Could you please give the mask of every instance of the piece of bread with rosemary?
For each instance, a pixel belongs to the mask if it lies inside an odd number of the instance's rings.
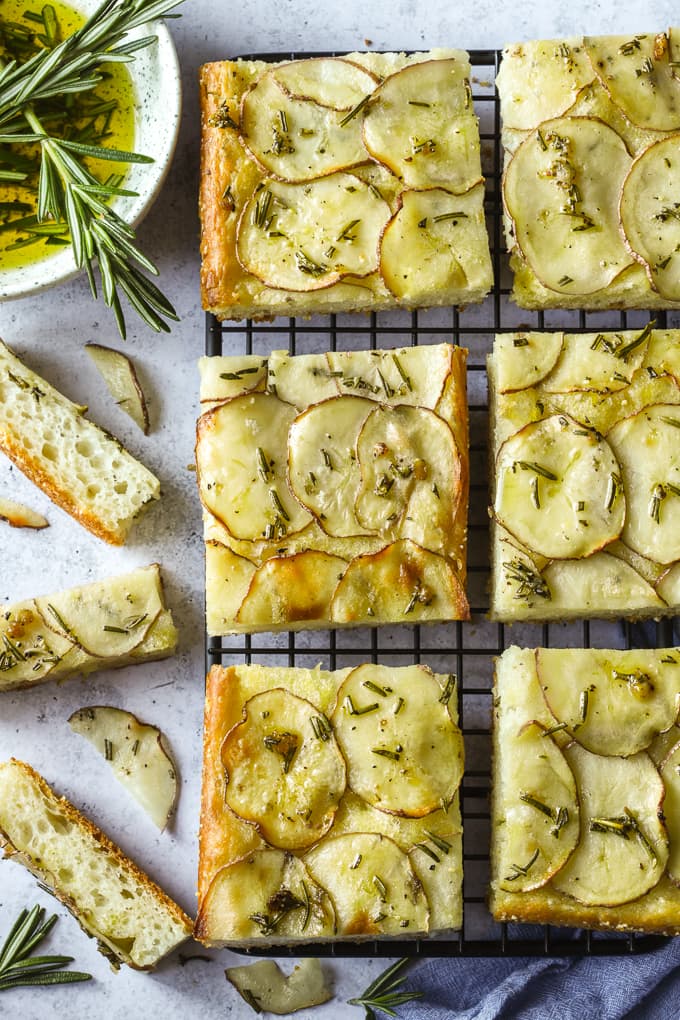
[[[680,728],[676,717],[680,692],[680,648],[632,650],[574,649],[523,649],[512,646],[496,661],[493,718],[492,822],[490,907],[496,921],[552,924],[594,929],[680,934]]]
[[[103,833],[64,797],[58,797],[42,777],[28,764],[12,759],[0,765],[0,844],[6,856],[24,865],[68,907],[85,931],[97,940],[100,950],[117,966],[123,963],[140,970],[150,970],[165,956],[191,935],[192,920]]]
[[[160,483],[152,473],[123,448],[119,441],[84,416],[85,409],[75,404],[24,364],[4,343],[0,340],[0,449],[59,506],[95,535],[113,545],[123,545],[134,522],[149,504],[160,497]]]
[[[221,319],[270,318],[274,316],[468,304],[482,301],[493,283],[485,219],[478,122],[473,110],[469,57],[461,50],[438,50],[427,53],[352,53],[344,57],[313,58],[280,64],[243,60],[206,64],[201,70],[202,160],[200,195],[203,305]]]
[[[338,670],[246,666],[212,667],[207,680],[198,886],[199,910],[194,936],[209,946],[253,946],[376,938],[413,938],[459,928],[462,920],[462,834],[458,792],[463,772],[463,739],[459,729],[455,677],[435,674],[423,665],[390,668],[383,665],[365,664]]]
[[[49,595],[40,596],[0,607],[0,691],[31,687],[50,680],[61,681],[103,670],[166,658],[175,652],[178,634],[170,611],[165,604],[159,564],[151,564],[128,573]]]
[[[596,333],[559,333],[520,332],[497,335],[488,364],[491,430],[492,568],[491,617],[502,621],[571,619],[580,617],[625,618],[659,617],[678,614],[680,603],[680,330],[655,329],[653,321],[642,329]]]

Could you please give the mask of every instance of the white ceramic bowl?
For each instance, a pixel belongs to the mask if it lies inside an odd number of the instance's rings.
[[[147,164],[131,164],[123,186],[138,193],[136,197],[117,198],[111,205],[124,220],[134,226],[138,224],[151,207],[160,190],[172,160],[178,135],[181,111],[181,78],[176,50],[169,31],[163,22],[141,26],[129,34],[132,39],[156,33],[158,43],[136,52],[134,61],[126,65],[133,81],[135,113],[134,151],[153,157],[154,162]],[[0,301],[26,296],[72,277],[78,272],[70,247],[40,260],[23,266],[0,269]],[[72,7],[88,15],[99,6],[100,0],[70,0]]]

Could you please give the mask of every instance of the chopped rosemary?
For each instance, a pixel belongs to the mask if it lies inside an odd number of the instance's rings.
[[[541,508],[539,492],[539,480],[538,476],[533,476],[531,480],[531,490],[532,502],[536,509],[540,509]]]
[[[425,108],[429,108],[432,106],[429,102],[410,100],[408,105],[420,107]]]
[[[282,732],[275,732],[268,734],[263,738],[263,742],[266,749],[281,756],[283,773],[287,774],[298,749],[299,743],[297,736],[287,731]]]
[[[265,189],[260,195],[256,201],[253,216],[253,222],[256,227],[264,228],[271,222],[270,217],[270,211],[273,199],[272,193],[269,189]]]
[[[426,829],[425,832],[428,837],[438,850],[447,856],[451,849],[451,844],[441,836]]]
[[[113,761],[113,744],[111,740],[106,737],[104,741],[105,757],[105,761]]]
[[[547,729],[545,729],[541,735],[543,737],[547,737],[557,732],[563,731],[568,728],[566,722],[561,722]]]
[[[627,344],[617,349],[616,353],[616,357],[625,360],[636,349],[647,340],[656,324],[656,320],[651,320],[644,328],[640,334]]]
[[[340,128],[345,126],[364,109],[370,98],[370,94],[367,94],[340,122]]]
[[[381,878],[377,875],[372,875],[372,883],[378,892],[379,897],[382,902],[386,902],[387,898],[387,888],[385,884]]]
[[[345,710],[351,715],[361,715],[370,713],[379,709],[379,703],[372,703],[362,708],[358,708],[355,706],[351,695],[347,695],[344,702]]]
[[[306,889],[302,890],[307,894],[307,902],[299,899],[287,887],[283,887],[271,896],[266,905],[267,913],[256,913],[249,915],[249,919],[259,927],[262,935],[270,935],[274,933],[281,920],[288,914],[293,911],[304,907],[306,911],[309,904],[309,897]]]
[[[259,371],[259,367],[258,366],[245,368],[231,372],[220,373],[220,378],[231,381],[240,381],[244,375],[252,374]]]
[[[582,724],[586,722],[589,705],[589,698],[590,692],[588,688],[585,689],[580,692],[579,707],[580,716]]]
[[[361,684],[372,692],[382,697],[386,697],[389,693],[393,693],[391,688],[384,688],[370,680],[366,680]]]
[[[680,418],[673,418],[669,416],[660,416],[660,420],[669,425],[676,428],[680,428]]]
[[[19,986],[42,986],[81,982],[91,980],[91,975],[82,972],[59,969],[73,960],[71,956],[31,956],[31,952],[42,942],[59,920],[56,914],[44,920],[45,910],[37,905],[30,910],[26,909],[22,910],[10,930],[0,950],[0,992]]]
[[[355,228],[361,223],[361,219],[353,219],[347,223],[338,236],[337,236],[336,241],[343,241],[353,242],[356,238],[357,234]]]
[[[256,452],[257,463],[259,475],[264,482],[268,481],[271,474],[271,467],[263,450],[261,447],[257,447]]]
[[[667,493],[665,487],[661,484],[657,484],[654,488],[649,505],[649,514],[656,523],[660,523],[660,509],[662,501],[666,498]]]
[[[450,213],[442,214],[433,217],[433,222],[436,223],[452,220],[468,218],[467,213],[460,211],[455,211]]]
[[[455,674],[448,674],[445,686],[438,700],[440,704],[448,705],[456,687],[456,678]]]
[[[400,751],[393,751],[389,749],[381,748],[372,748],[371,750],[374,754],[396,761],[400,761],[401,753]]]
[[[418,603],[426,606],[430,605],[433,600],[434,596],[430,589],[425,586],[420,579],[418,579],[411,594],[409,601],[404,610],[404,615],[409,615],[415,608]]]
[[[551,593],[547,584],[538,572],[517,558],[510,561],[506,561],[502,564],[509,579],[515,582],[518,586],[513,598],[530,600],[532,596],[551,600]]]
[[[315,716],[311,718],[311,724],[316,738],[327,742],[332,734],[332,729],[328,719],[324,716]]]
[[[410,377],[408,375],[405,371],[398,357],[395,353],[392,353],[391,358],[402,380],[410,392],[413,389]]]
[[[440,857],[424,842],[418,842],[413,845],[421,850],[435,862],[438,863],[440,862]]]
[[[437,145],[436,140],[431,138],[422,141],[412,140],[412,152],[414,155],[421,154],[433,154]]]
[[[550,470],[535,462],[519,461],[515,461],[513,464],[513,471],[517,465],[523,470],[531,471],[544,478],[550,480],[557,481],[558,477]]]
[[[329,266],[318,263],[313,260],[301,249],[294,254],[297,267],[303,274],[309,275],[315,277],[321,276],[328,271]]]
[[[519,796],[520,800],[544,814],[552,820],[555,816],[553,809],[532,795],[523,791],[520,791]]]
[[[518,348],[529,346],[529,342],[528,338],[524,337],[518,337],[513,339],[513,347]]]
[[[334,470],[334,468],[331,456],[327,449],[321,448],[321,452],[324,462],[325,466],[330,470]]]
[[[535,863],[539,856],[540,850],[537,848],[529,860],[525,865],[520,865],[513,863],[509,866],[513,869],[510,875],[506,875],[504,880],[510,882],[526,876]]]
[[[628,840],[632,833],[641,845],[653,860],[656,861],[656,854],[641,828],[637,819],[631,811],[626,807],[623,815],[608,818],[602,817],[594,817],[590,819],[589,828],[591,832],[610,833]]]
[[[301,928],[302,931],[306,930],[308,924],[311,917],[311,902],[307,885],[305,881],[301,879],[301,885],[304,897],[304,902],[305,912]]]
[[[621,477],[616,473],[612,472],[609,477],[607,491],[605,501],[605,508],[607,512],[611,511],[621,486]]]
[[[356,870],[360,864],[362,860],[362,854],[358,853],[354,860],[350,866],[350,870]]]
[[[270,487],[269,491],[269,495],[274,508],[280,516],[285,522],[289,522],[290,518],[281,501],[276,489]]]
[[[405,699],[403,697],[399,697],[397,704],[393,712],[394,715],[398,715],[402,709],[405,703]]]
[[[572,278],[565,274],[558,282],[558,286],[566,286],[569,284],[574,282]]]
[[[125,634],[129,633],[128,629],[111,625],[103,625],[103,631],[108,633]]]

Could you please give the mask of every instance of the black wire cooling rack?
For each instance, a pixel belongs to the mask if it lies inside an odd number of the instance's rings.
[[[485,361],[496,332],[520,329],[567,329],[572,332],[642,327],[652,317],[646,312],[591,313],[562,311],[526,312],[509,303],[510,277],[502,232],[500,111],[494,83],[501,57],[499,50],[471,51],[473,96],[480,123],[483,167],[487,183],[486,206],[495,282],[494,290],[482,305],[458,309],[323,316],[306,320],[278,319],[271,323],[221,323],[209,314],[206,319],[206,354],[268,354],[275,349],[286,349],[292,354],[330,350],[386,348],[451,340],[468,348],[471,476],[468,566],[468,594],[472,610],[472,622],[422,626],[268,634],[207,640],[206,665],[243,661],[271,665],[312,666],[320,661],[331,670],[369,660],[397,665],[423,661],[436,671],[456,673],[459,679],[459,713],[466,746],[466,770],[460,794],[464,828],[464,917],[462,930],[447,938],[372,940],[246,950],[253,955],[365,957],[420,956],[424,957],[624,955],[648,951],[665,943],[663,937],[592,932],[560,927],[494,923],[486,906],[489,865],[490,820],[489,815],[491,690],[494,658],[510,645],[573,647],[630,647],[652,643],[660,647],[674,645],[672,623],[668,619],[641,631],[624,622],[584,621],[567,624],[516,624],[512,628],[488,621],[487,404]],[[247,59],[286,60],[331,54],[249,54]],[[680,313],[653,313],[659,327],[680,326]]]

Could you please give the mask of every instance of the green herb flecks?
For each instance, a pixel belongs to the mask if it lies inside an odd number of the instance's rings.
[[[456,687],[457,680],[455,674],[449,674],[447,677],[446,683],[438,700],[440,704],[448,705]]]
[[[340,127],[344,127],[362,111],[370,99],[370,94],[364,97],[340,122]]]
[[[363,1006],[365,1010],[365,1020],[375,1020],[376,1011],[391,1017],[397,1017],[396,1008],[405,1003],[422,997],[423,992],[402,990],[401,986],[403,970],[409,962],[409,958],[403,958],[392,965],[370,984],[361,995],[347,1001],[352,1005]]]
[[[37,905],[30,910],[24,909],[19,915],[0,950],[0,992],[19,986],[41,986],[80,982],[91,980],[91,975],[86,973],[61,969],[74,959],[70,956],[31,956],[32,951],[45,939],[59,918],[55,914],[44,921],[45,910]]]
[[[282,758],[282,769],[284,774],[288,773],[299,746],[299,740],[296,735],[287,731],[281,732],[277,731],[266,735],[262,740],[266,749],[278,755]]]
[[[269,898],[266,905],[266,912],[251,914],[248,919],[259,927],[261,934],[266,936],[274,933],[282,919],[295,910],[305,908],[305,915],[308,922],[307,912],[309,908],[309,897],[305,886],[303,893],[306,897],[306,901],[298,898],[287,887],[283,887]]]
[[[510,561],[506,561],[502,564],[509,579],[518,586],[513,598],[530,601],[533,596],[551,601],[551,593],[547,584],[538,571],[533,569],[527,564],[517,558]]]
[[[515,461],[512,466],[513,472],[518,467],[523,470],[530,471],[548,480],[557,481],[558,477],[550,470],[535,462],[519,461]]]
[[[324,716],[313,716],[311,719],[311,724],[315,737],[325,742],[329,740],[332,734],[332,730],[329,720]]]
[[[510,882],[515,881],[522,877],[526,877],[538,858],[540,850],[537,848],[527,863],[523,865],[512,863],[510,866],[512,870],[510,874],[505,876],[505,881]]]
[[[357,708],[354,703],[351,695],[347,695],[343,704],[344,704],[345,710],[351,715],[361,715],[368,714],[379,709],[379,704],[376,702],[363,707]]]
[[[644,328],[640,334],[628,343],[616,350],[616,356],[621,359],[626,360],[630,354],[647,340],[656,324],[656,320],[651,320]]]
[[[371,748],[372,753],[395,761],[400,761],[401,755],[403,748],[400,748],[400,745],[396,745],[398,749],[394,750],[383,748]]]

